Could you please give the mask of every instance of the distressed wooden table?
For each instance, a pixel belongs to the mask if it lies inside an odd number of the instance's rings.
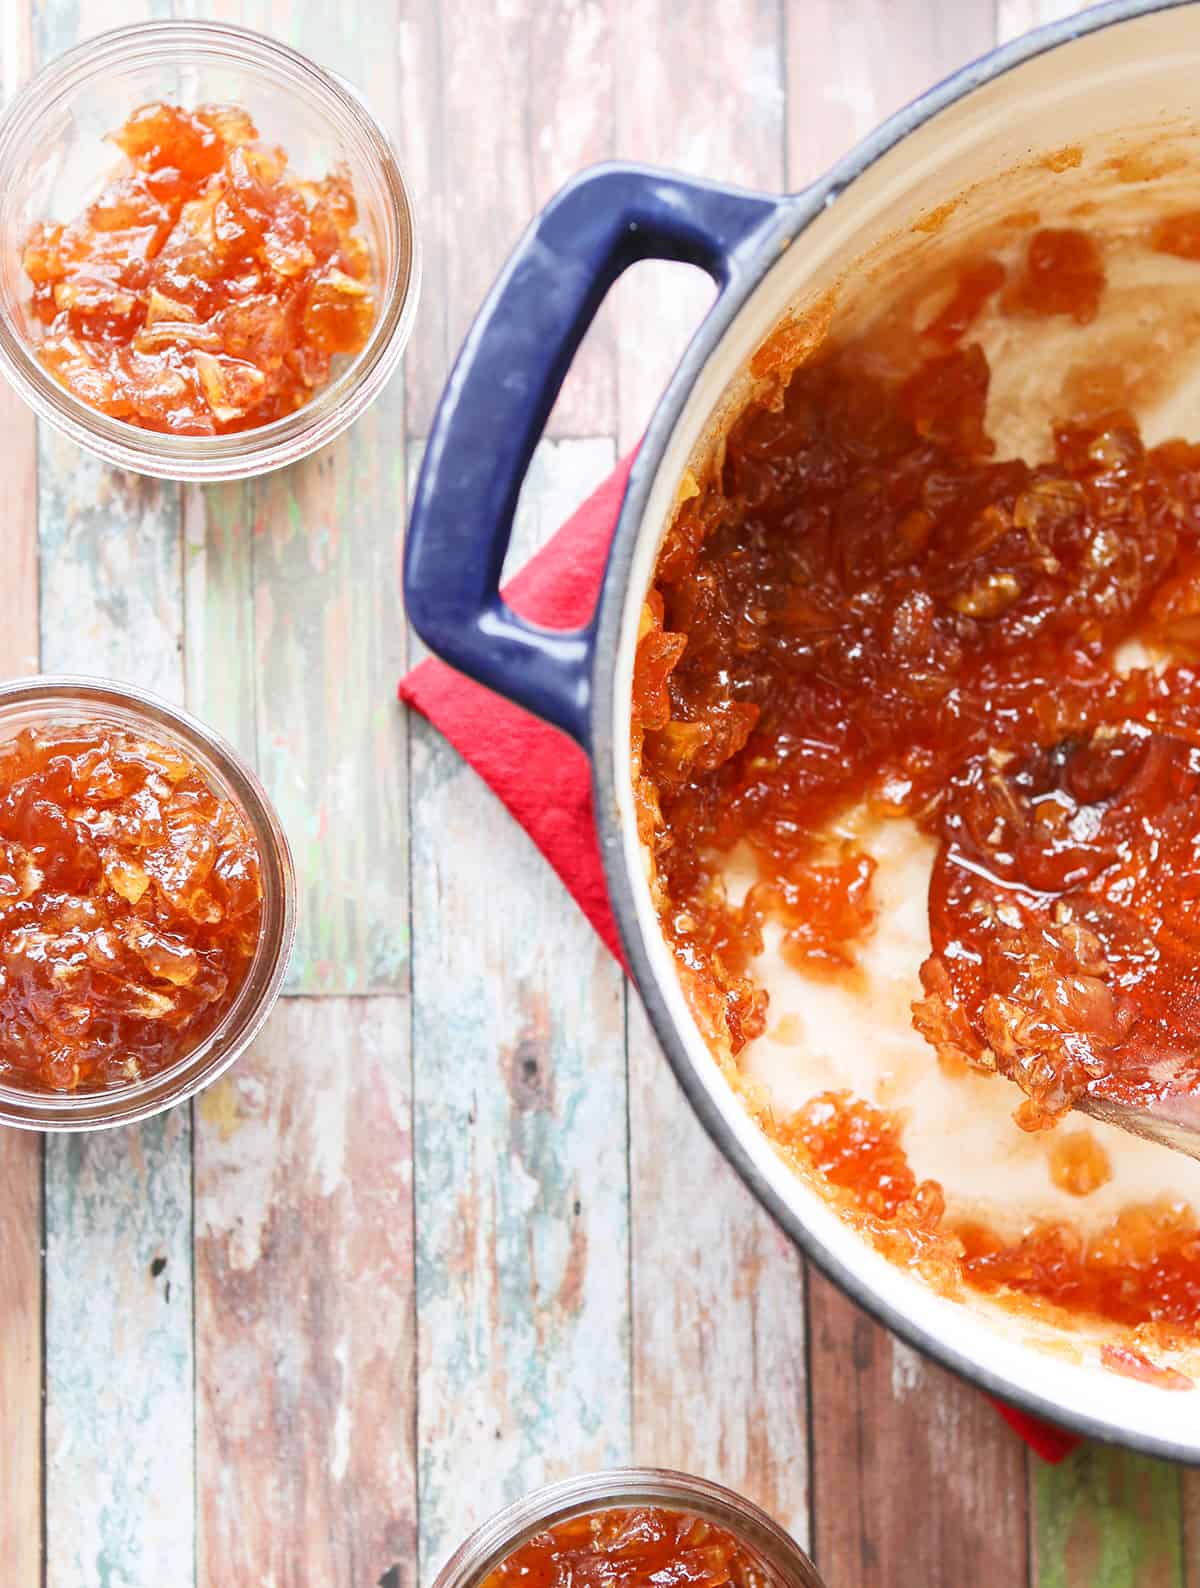
[[[193,5],[175,13],[226,16],[286,38],[360,85],[394,133],[417,194],[425,253],[425,296],[403,374],[353,432],[302,467],[247,486],[180,490],[108,471],[33,422],[4,392],[0,669],[106,671],[184,700],[254,757],[289,827],[303,884],[299,945],[287,993],[255,1051],[196,1103],[133,1131],[69,1139],[0,1134],[0,1581],[12,1588],[403,1588],[426,1583],[461,1536],[504,1500],[556,1475],[635,1459],[701,1471],[748,1493],[808,1544],[834,1588],[1033,1584],[1048,1588],[1200,1585],[1200,1482],[1165,1465],[1089,1447],[1057,1471],[1034,1462],[981,1398],[888,1337],[802,1264],[716,1155],[681,1101],[636,1000],[525,837],[437,735],[393,703],[409,654],[399,599],[398,556],[407,492],[448,363],[481,296],[525,220],[580,165],[618,154],[772,189],[801,186],[886,113],[968,58],[1065,8],[1047,0],[400,0],[334,8],[320,0]],[[633,443],[710,290],[682,267],[640,266],[614,292],[561,399],[523,501],[519,540],[527,555]],[[2,0],[0,45],[6,94],[40,63],[102,28],[170,11],[170,0]]]

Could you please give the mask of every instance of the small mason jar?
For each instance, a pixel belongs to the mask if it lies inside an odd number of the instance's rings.
[[[259,941],[239,991],[217,1026],[175,1064],[139,1082],[93,1092],[65,1093],[0,1085],[0,1124],[53,1132],[77,1131],[131,1123],[159,1112],[194,1095],[228,1069],[261,1029],[280,992],[295,936],[296,888],[289,846],[276,812],[256,775],[224,739],[184,711],[132,685],[82,677],[43,675],[0,685],[0,740],[10,740],[24,729],[77,723],[116,726],[147,740],[178,749],[203,772],[214,791],[237,807],[258,850],[262,891]]]
[[[490,1573],[532,1537],[570,1519],[595,1512],[653,1507],[699,1517],[730,1533],[762,1569],[764,1581],[772,1588],[824,1588],[815,1567],[791,1537],[762,1510],[732,1491],[704,1479],[668,1470],[630,1467],[574,1477],[544,1487],[505,1508],[479,1527],[456,1551],[439,1572],[433,1588],[480,1588]]]
[[[263,473],[307,456],[345,429],[373,400],[397,365],[411,327],[419,289],[419,260],[410,197],[388,134],[352,87],[282,43],[242,28],[222,23],[179,20],[129,25],[89,40],[55,59],[17,94],[0,119],[0,367],[37,415],[110,464],[148,475],[184,481],[228,480]],[[371,246],[377,314],[368,342],[354,358],[343,358],[329,383],[293,414],[257,428],[222,436],[169,435],[141,428],[93,410],[59,384],[37,359],[21,252],[32,223],[74,219],[96,195],[111,174],[118,153],[105,135],[121,127],[133,110],[156,99],[187,106],[224,101],[247,109],[266,142],[283,146],[296,176],[320,178],[341,163],[348,167],[359,206],[359,223]]]

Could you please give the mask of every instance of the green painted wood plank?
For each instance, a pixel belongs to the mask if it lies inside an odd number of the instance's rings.
[[[46,1140],[46,1587],[183,1588],[192,1582],[194,1541],[192,1395],[191,1127],[186,1106],[136,1128]],[[100,673],[132,680],[174,699],[182,697],[180,498],[177,490],[111,471],[46,431],[38,454],[42,606],[41,655],[46,670]]]
[[[412,789],[414,1110],[417,1240],[420,1580],[427,1584],[448,1552],[498,1505],[557,1475],[623,1461],[630,1451],[626,1116],[622,981],[618,971],[553,875],[493,796],[430,726],[414,719]],[[526,554],[557,525],[566,493],[576,502],[612,467],[612,443],[543,443],[533,477],[556,481],[554,507],[526,492],[519,542]],[[564,738],[563,755],[579,754]]]
[[[353,429],[310,460],[264,478],[188,496],[188,700],[252,753],[293,844],[300,889],[298,936],[287,987],[290,992],[341,994],[399,991],[407,986],[406,728],[394,691],[405,664],[405,635],[400,606],[399,552],[405,497],[403,384],[398,376]],[[396,124],[403,88],[395,52],[373,48],[370,28],[329,30],[327,9],[319,4],[181,5],[188,15],[225,17],[262,28],[306,51],[362,88],[385,125]]]
[[[1182,1588],[1184,1581],[1180,1470],[1172,1465],[1089,1442],[1058,1467],[1035,1463],[1032,1488],[1035,1511],[1033,1539],[1033,1582],[1036,1588]]]

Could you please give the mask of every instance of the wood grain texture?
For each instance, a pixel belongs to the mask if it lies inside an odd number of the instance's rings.
[[[337,995],[403,991],[407,984],[406,724],[394,704],[395,684],[405,667],[405,635],[400,606],[399,549],[405,502],[404,383],[398,376],[351,431],[303,463],[256,480],[189,493],[187,513],[188,701],[251,755],[279,811],[293,849],[300,889],[297,941],[287,990]],[[404,97],[399,59],[367,27],[329,30],[327,8],[310,0],[187,6],[190,14],[230,19],[264,29],[310,53],[365,91],[388,129],[396,130]]]
[[[418,69],[407,74],[400,148],[407,155],[424,232],[427,289],[407,360],[410,435],[425,436],[451,363],[482,300],[528,221],[570,175],[612,153],[614,55],[610,6],[597,0],[549,7],[534,0],[513,0],[502,6],[479,5],[476,0],[449,0],[414,10],[401,27],[401,48]],[[612,433],[616,398],[615,338],[611,313],[603,310],[577,359],[547,433],[583,437]]]
[[[196,1218],[198,1581],[202,1584],[343,1588],[375,1585],[394,1569],[409,1584],[415,1545],[415,1405],[408,1000],[382,997],[361,999],[284,999],[252,1053],[197,1101]]]
[[[192,1582],[194,1540],[192,1399],[191,1132],[187,1107],[130,1129],[46,1140],[46,1495],[48,1588],[100,1583],[106,1588],[151,1588]],[[179,492],[173,488],[109,470],[56,435],[42,433],[39,472],[43,666],[48,670],[98,673],[129,679],[174,699],[182,697],[182,614]]]
[[[405,724],[394,702],[395,683],[404,669],[405,640],[400,610],[398,557],[404,498],[401,389],[397,383],[358,425],[312,460],[247,485],[211,488],[202,514],[188,512],[189,702],[243,746],[252,744],[259,771],[280,812],[296,863],[300,903],[297,944],[288,982],[289,991],[360,994],[406,988],[408,950]]]
[[[631,1137],[631,1230],[633,1298],[633,1436],[636,1461],[699,1473],[747,1494],[804,1544],[810,1541],[804,1275],[800,1255],[751,1196],[704,1132],[675,1084],[639,1001],[630,996],[628,1025]]]
[[[1024,1447],[975,1388],[954,1379],[879,1327],[829,1283],[809,1269],[809,1338],[814,1464],[815,1560],[830,1583],[875,1588],[910,1582],[934,1588],[956,1588],[967,1583],[1018,1585],[1028,1581]]]
[[[616,98],[616,152],[621,156],[755,188],[779,190],[783,184],[784,97],[779,43],[784,0],[729,0],[717,7],[701,0],[611,0],[620,70]],[[635,265],[614,288],[612,299],[618,328],[619,450],[625,452],[639,440],[670,375],[713,299],[713,285],[703,273],[686,265],[656,262]]]
[[[412,788],[413,1043],[421,1061],[415,1075],[420,1526],[420,1578],[426,1584],[450,1550],[498,1505],[555,1476],[629,1458],[628,1213],[622,983],[619,972],[543,861],[477,777],[429,725],[414,721]],[[538,464],[576,504],[613,465],[612,443],[543,443]],[[528,491],[518,518],[518,545],[527,554],[557,526],[559,506],[547,513]],[[564,738],[563,754],[579,754]]]
[[[998,42],[1006,42],[1032,29],[1077,13],[1089,8],[1075,0],[996,0],[996,29]]]
[[[788,186],[799,187],[813,179],[888,116],[959,67],[991,48],[994,40],[993,0],[805,0],[803,7],[788,7],[785,50],[788,91]]]
[[[1179,1588],[1184,1583],[1183,1532],[1177,1468],[1100,1445],[1087,1444],[1059,1467],[1040,1465],[1035,1470],[1034,1582],[1037,1588]]]
[[[6,1570],[15,1584],[40,1583],[42,1556],[42,1141],[37,1135],[10,1130],[0,1132],[0,1371],[0,1532]],[[0,385],[0,455],[4,459],[5,485],[0,497],[0,544],[4,549],[4,577],[0,584],[0,679],[35,672],[38,665],[38,577],[36,473],[36,426],[28,410],[7,385]],[[6,103],[29,73],[32,50],[29,11],[22,5],[0,11],[0,95]]]
[[[46,1588],[154,1588],[192,1584],[194,1553],[193,1374],[190,1115],[185,1108],[133,1129],[46,1141],[45,1450]],[[132,680],[176,700],[183,698],[180,497],[177,489],[112,471],[44,429],[38,454],[42,666],[48,670],[104,674]],[[165,7],[100,0],[80,8],[53,0],[35,0],[32,32],[42,61],[103,28],[164,12]]]

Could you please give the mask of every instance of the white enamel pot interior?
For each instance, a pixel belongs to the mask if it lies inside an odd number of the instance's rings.
[[[779,323],[801,316],[819,333],[832,303],[834,330],[867,325],[891,292],[1015,212],[1038,209],[1040,225],[1074,224],[1120,234],[1169,209],[1200,207],[1200,5],[1103,6],[1068,25],[1034,34],[945,83],[891,122],[796,203],[796,233],[714,343],[684,363],[661,408],[635,469],[601,606],[593,715],[597,800],[609,877],[635,974],[661,1040],[688,1094],[712,1134],[778,1220],[838,1283],[911,1343],[990,1391],[1062,1425],[1176,1459],[1200,1460],[1200,1398],[1117,1376],[1099,1365],[1100,1334],[1070,1336],[1079,1360],[1063,1354],[1064,1339],[979,1300],[949,1301],[877,1254],[778,1159],[714,1064],[689,1011],[654,916],[633,814],[629,775],[629,706],[639,613],[683,473],[703,461],[753,389],[747,361]],[[1145,340],[1173,321],[1176,288],[1200,305],[1200,267],[1157,256],[1162,275],[1140,292],[1135,268],[1115,263],[1101,318],[1086,331],[1056,330],[1044,321],[993,355],[994,424],[1003,432],[1000,455],[1020,449],[1021,426],[1029,420],[1043,437],[1060,389],[1065,337]],[[1175,433],[1200,441],[1200,361],[1181,347],[1169,356],[1173,373],[1139,415],[1150,441]],[[1200,1167],[1157,1147],[1138,1160],[1139,1194],[1148,1174],[1169,1191],[1177,1175]],[[855,1084],[864,1032],[844,1031],[845,1084]],[[963,1140],[986,1153],[987,1127],[978,1123]],[[1002,1081],[992,1083],[1007,1093],[998,1114],[1006,1118],[1017,1097]],[[951,1138],[967,1126],[949,1117],[935,1125]],[[1082,221],[1078,205],[1096,206]]]

